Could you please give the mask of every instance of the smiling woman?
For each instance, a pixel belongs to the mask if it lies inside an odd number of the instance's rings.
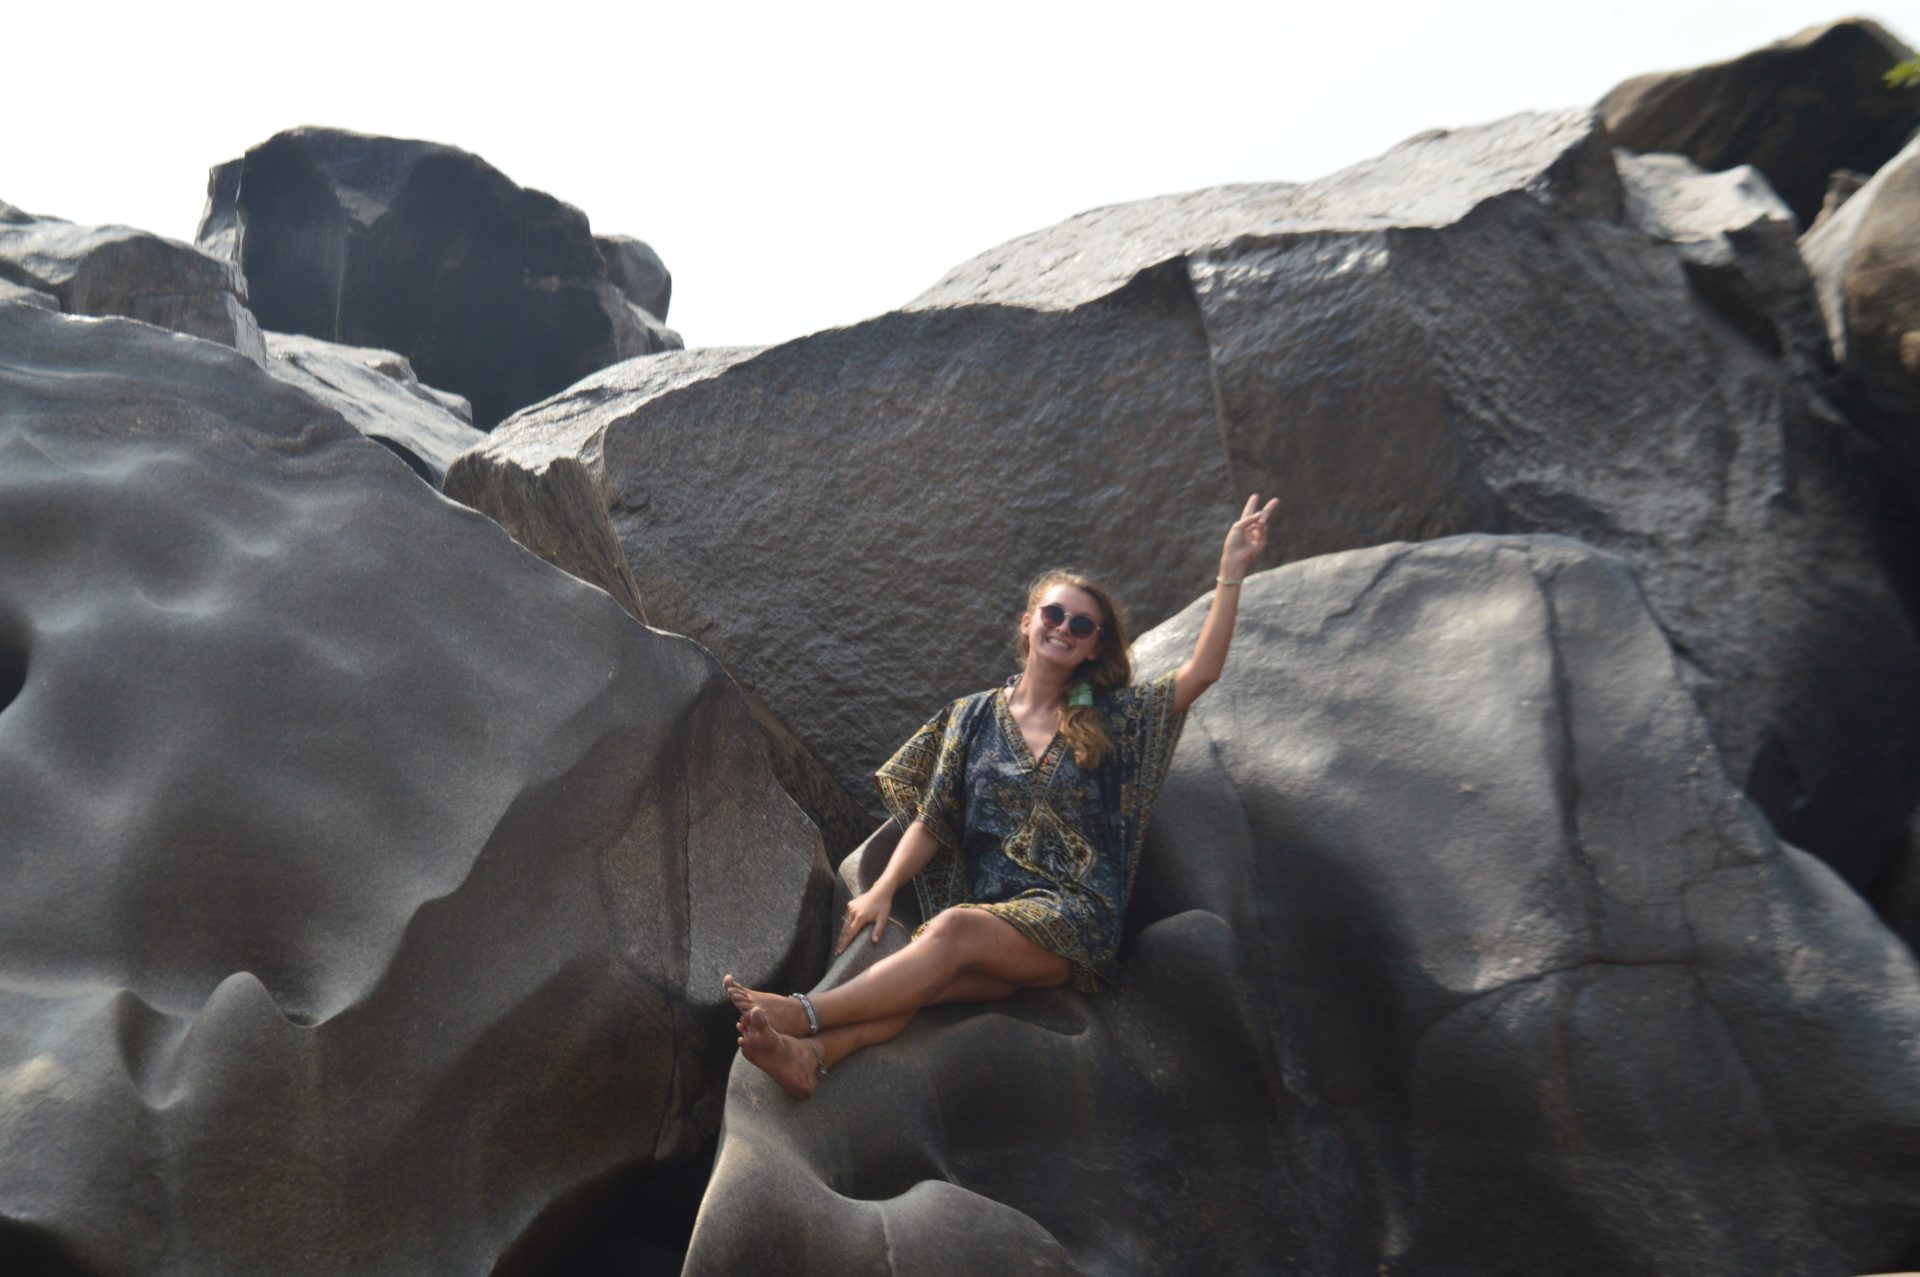
[[[1188,707],[1221,673],[1233,632],[1240,581],[1263,548],[1277,500],[1262,506],[1255,495],[1227,531],[1214,599],[1191,656],[1177,671],[1142,684],[1132,682],[1123,612],[1104,587],[1065,569],[1046,573],[1031,585],[1017,631],[1022,672],[1004,686],[953,701],[915,734],[876,774],[884,802],[905,833],[875,885],[849,902],[837,949],[842,951],[865,931],[878,943],[898,889],[912,881],[926,922],[906,947],[839,987],[816,994],[774,995],[724,980],[740,1015],[739,1040],[745,1056],[796,1098],[808,1098],[831,1067],[856,1050],[896,1037],[920,1008],[938,1003],[994,1001],[1020,990],[1070,984],[1097,993],[1111,970],[1146,828]]]

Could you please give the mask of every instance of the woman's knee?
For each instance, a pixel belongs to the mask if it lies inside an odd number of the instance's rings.
[[[982,973],[1023,987],[1048,987],[1069,982],[1071,967],[1067,960],[1038,946],[996,914],[986,910],[958,907],[938,913],[920,937],[936,945],[954,973]]]
[[[977,949],[987,940],[997,920],[980,910],[961,907],[953,907],[936,914],[920,935],[919,940],[957,956],[964,956]]]
[[[996,929],[1006,926],[991,914],[977,908],[946,908],[933,915],[933,920],[920,935],[920,941],[937,949],[959,970],[993,943]]]

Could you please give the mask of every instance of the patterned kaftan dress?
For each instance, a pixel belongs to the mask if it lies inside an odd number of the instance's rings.
[[[903,829],[919,818],[939,847],[914,880],[925,920],[948,907],[980,908],[998,915],[1038,946],[1070,959],[1074,988],[1097,992],[1111,971],[1146,827],[1183,723],[1173,709],[1173,675],[1094,695],[1114,747],[1097,769],[1082,771],[1063,737],[1057,734],[1039,760],[1033,757],[1007,704],[1008,687],[977,693],[951,703],[909,739],[876,774],[883,801]]]

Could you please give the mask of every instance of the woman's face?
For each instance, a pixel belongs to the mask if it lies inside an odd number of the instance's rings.
[[[1047,588],[1021,620],[1020,631],[1028,640],[1030,659],[1065,668],[1069,672],[1083,661],[1099,656],[1101,635],[1098,631],[1077,637],[1071,632],[1075,615],[1089,617],[1096,627],[1105,624],[1098,602],[1087,592],[1066,583],[1055,583]],[[1044,610],[1050,606],[1064,610],[1065,616],[1057,626],[1048,620]]]

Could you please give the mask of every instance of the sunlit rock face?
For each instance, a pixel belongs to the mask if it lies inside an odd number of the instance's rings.
[[[223,347],[120,320],[88,320],[0,305],[0,1271],[136,1274],[551,1271],[615,1185],[641,1219],[653,1198],[697,1193],[734,1043],[719,978],[728,969],[780,988],[818,972],[829,878],[814,831],[774,782],[745,704],[715,663],[688,640],[644,631],[606,597],[527,554],[490,522],[443,499],[336,415]]]
[[[244,283],[230,264],[183,243],[129,227],[80,225],[57,218],[36,216],[0,202],[0,302],[20,301],[76,315],[132,318],[227,345],[263,364],[267,359],[260,328],[247,307]]]
[[[1909,494],[1920,507],[1920,136],[1916,138],[1831,216],[1802,240],[1802,251],[1817,281],[1820,300],[1841,372],[1843,398],[1856,418],[1875,431],[1902,464]]]
[[[390,448],[428,482],[438,486],[452,461],[485,439],[471,424],[471,407],[464,398],[421,384],[407,359],[390,351],[344,346],[299,334],[265,333],[269,355],[268,372],[295,385],[336,412],[363,433]]]
[[[1914,52],[1870,19],[1853,18],[1817,26],[1734,59],[1686,70],[1639,75],[1616,86],[1596,106],[1618,144],[1639,152],[1678,152],[1713,171],[1751,164],[1768,178],[1805,228],[1814,223],[1835,170],[1875,171],[1898,151],[1920,122],[1920,94],[1890,91],[1883,77]]]
[[[686,1264],[688,1274],[901,1271],[1455,1273],[1851,1273],[1911,1268],[1919,1258],[1920,967],[1828,866],[1778,841],[1730,779],[1632,575],[1620,560],[1559,538],[1475,536],[1341,553],[1255,575],[1247,584],[1227,674],[1191,711],[1149,834],[1118,984],[1106,993],[1029,992],[997,1004],[925,1011],[901,1037],[836,1066],[810,1101],[796,1104],[746,1061],[735,1064],[719,1156]],[[1141,673],[1170,670],[1191,650],[1205,606],[1197,602],[1140,640]],[[829,974],[831,984],[873,958],[862,943]]]
[[[255,312],[265,328],[397,352],[409,358],[422,380],[470,400],[474,424],[486,430],[510,413],[618,360],[680,345],[680,340],[618,287],[581,211],[542,192],[520,187],[479,157],[450,146],[318,128],[285,131],[213,171],[197,242],[243,270]]]
[[[1281,496],[1275,543],[1283,559],[1469,531],[1565,533],[1619,554],[1632,565],[1736,776],[1781,831],[1886,904],[1885,882],[1909,870],[1920,775],[1920,649],[1902,589],[1894,486],[1875,444],[1830,408],[1817,387],[1830,361],[1789,212],[1750,171],[1705,175],[1683,161],[1621,156],[1593,116],[1571,111],[1429,134],[1314,183],[1221,187],[1096,210],[995,248],[960,266],[902,311],[759,351],[683,352],[607,370],[516,416],[449,471],[448,492],[497,518],[536,549],[643,607],[649,623],[697,637],[818,757],[839,788],[877,813],[868,774],[937,704],[1004,678],[1024,582],[1061,561],[1106,577],[1144,625],[1172,615],[1213,579],[1221,531],[1250,490]]]

